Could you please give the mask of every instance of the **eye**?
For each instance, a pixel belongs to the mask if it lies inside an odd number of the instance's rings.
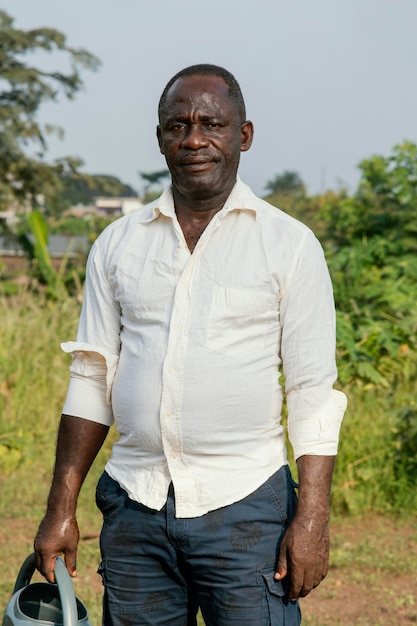
[[[219,128],[220,126],[221,125],[217,122],[211,121],[209,122],[207,122],[206,125],[207,128],[215,130]]]
[[[182,122],[174,122],[169,126],[169,130],[172,131],[178,131],[184,129],[186,126],[186,124]]]

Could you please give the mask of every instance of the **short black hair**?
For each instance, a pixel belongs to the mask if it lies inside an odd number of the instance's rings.
[[[219,66],[211,64],[197,64],[185,68],[176,73],[169,81],[163,91],[159,101],[158,110],[159,119],[161,118],[161,114],[166,102],[168,93],[173,84],[179,79],[183,77],[196,76],[217,76],[222,78],[229,87],[229,96],[237,105],[243,122],[246,118],[246,109],[244,100],[240,86],[234,76],[227,70]]]

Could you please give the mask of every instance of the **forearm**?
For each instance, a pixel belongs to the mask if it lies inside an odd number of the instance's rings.
[[[335,460],[335,456],[322,456],[304,455],[297,460],[297,464],[299,477],[299,494],[297,510],[297,517],[301,516],[308,520],[316,520],[322,523],[327,523],[329,517],[330,507],[330,492]]]
[[[80,418],[67,415],[62,415],[58,434],[54,474],[48,502],[48,512],[59,511],[62,516],[74,514],[80,489],[88,472],[108,433],[108,427],[101,424]]]

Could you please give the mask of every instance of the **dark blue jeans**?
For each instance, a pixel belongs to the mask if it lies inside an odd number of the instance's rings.
[[[295,511],[296,499],[293,482],[288,467],[284,466],[253,493],[236,503],[195,518],[179,519],[175,517],[175,491],[170,487],[167,502],[161,511],[152,510],[129,499],[125,491],[104,472],[98,484],[96,496],[97,504],[103,515],[103,524],[100,541],[102,560],[99,570],[105,587],[103,606],[103,626],[192,626],[196,624],[196,614],[199,606],[207,626],[299,626],[301,619],[298,602],[289,602],[289,580],[275,581],[273,577],[280,541]]]

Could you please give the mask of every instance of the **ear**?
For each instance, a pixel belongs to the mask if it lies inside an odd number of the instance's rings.
[[[253,139],[254,133],[254,129],[253,125],[251,121],[247,120],[247,121],[243,122],[241,126],[241,152],[246,152],[251,147]]]
[[[164,154],[164,151],[162,143],[162,135],[160,126],[159,124],[156,128],[156,133],[159,147],[161,154]]]

